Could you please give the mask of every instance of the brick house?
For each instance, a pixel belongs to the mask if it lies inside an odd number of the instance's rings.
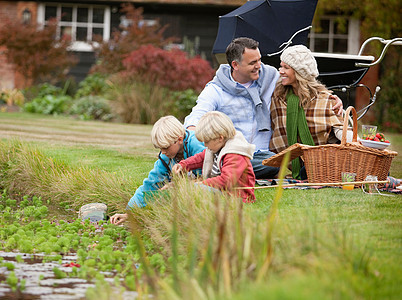
[[[212,63],[214,62],[211,51],[217,32],[219,16],[227,13],[244,4],[247,0],[132,0],[120,1],[112,0],[56,1],[49,0],[45,1],[0,1],[0,26],[5,17],[13,19],[20,19],[22,23],[24,18],[34,20],[43,25],[50,17],[61,17],[59,24],[60,28],[59,35],[67,33],[73,38],[73,50],[80,61],[69,73],[79,81],[85,77],[90,67],[95,61],[94,53],[87,41],[91,41],[93,33],[102,35],[104,40],[109,40],[113,28],[118,28],[124,19],[120,12],[121,3],[131,3],[136,7],[144,7],[144,25],[152,24],[157,18],[162,25],[170,24],[164,34],[168,36],[174,36],[178,38],[176,47],[184,48],[184,42],[190,42],[194,47],[194,52],[201,55]],[[21,87],[21,82],[1,53],[0,48],[0,88],[6,88]]]
[[[136,7],[144,7],[144,25],[152,24],[157,18],[162,25],[170,24],[165,32],[165,36],[174,36],[179,39],[175,47],[184,48],[186,41],[190,41],[193,48],[194,53],[199,54],[210,61],[212,65],[217,66],[217,62],[211,53],[218,29],[219,16],[227,13],[244,4],[247,0],[128,0],[124,1],[110,0],[84,0],[80,1],[70,0],[60,1],[49,0],[45,1],[0,1],[0,26],[5,17],[28,21],[32,19],[43,25],[51,17],[59,17],[59,35],[67,33],[73,38],[73,50],[79,58],[79,63],[70,72],[78,81],[83,79],[91,66],[95,61],[95,56],[88,42],[92,39],[93,34],[101,34],[104,40],[108,40],[113,29],[118,28],[121,23],[125,21],[119,10],[121,3],[131,3]],[[340,21],[339,16],[329,15],[322,15],[319,20],[320,30],[313,29],[309,36],[308,45],[312,51],[329,53],[356,54],[361,44],[358,20],[345,16]],[[0,89],[5,88],[21,87],[22,80],[13,70],[12,66],[7,63],[0,50]],[[372,90],[378,80],[378,72],[377,68],[371,68],[363,80]]]

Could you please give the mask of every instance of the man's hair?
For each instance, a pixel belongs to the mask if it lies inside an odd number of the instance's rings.
[[[184,137],[185,131],[183,124],[179,120],[173,116],[166,116],[160,118],[154,125],[151,132],[151,140],[153,144],[156,148],[164,149],[169,147],[177,141],[179,137]]]
[[[254,50],[258,48],[259,44],[260,43],[250,38],[242,37],[234,39],[227,47],[226,50],[226,57],[229,64],[232,68],[232,62],[234,61],[241,62],[243,54],[244,54],[246,48]]]
[[[230,118],[225,114],[221,112],[215,111],[210,111],[203,115],[200,119],[196,127],[195,135],[198,140],[202,142],[208,142],[223,136],[225,140],[227,140],[234,137],[236,133],[236,130]]]

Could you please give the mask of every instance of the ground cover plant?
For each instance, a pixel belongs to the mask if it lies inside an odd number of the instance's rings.
[[[267,295],[274,299],[292,298],[305,299],[362,298],[399,299],[402,295],[400,270],[401,232],[401,196],[368,195],[357,189],[350,191],[334,188],[315,190],[284,190],[281,195],[273,188],[256,190],[257,203],[242,205],[231,198],[202,193],[178,179],[177,188],[169,195],[156,200],[145,209],[133,211],[134,217],[129,227],[118,227],[103,223],[101,232],[93,225],[76,221],[76,214],[70,212],[55,218],[54,207],[78,209],[82,203],[97,202],[99,194],[109,208],[123,209],[128,199],[153,165],[157,152],[148,142],[139,142],[149,138],[150,126],[110,124],[106,128],[102,123],[75,121],[64,118],[46,118],[21,114],[0,114],[0,131],[4,132],[0,150],[0,182],[3,192],[1,206],[6,213],[1,218],[2,247],[8,243],[8,250],[14,249],[45,252],[46,243],[39,243],[44,226],[61,239],[48,249],[50,258],[69,249],[77,252],[82,269],[78,268],[71,276],[81,276],[98,283],[97,288],[88,290],[86,298],[118,298],[121,291],[111,288],[118,283],[104,283],[101,270],[111,270],[119,279],[119,288],[136,290],[143,298],[148,293],[159,299],[266,299]],[[401,152],[402,140],[400,136],[388,133],[393,151]],[[86,143],[73,143],[68,137],[78,135],[85,129],[89,137]],[[1,279],[17,289],[24,286],[9,270],[9,277]],[[396,156],[390,175],[401,178],[400,157]],[[116,136],[116,143],[101,143],[106,130],[111,140]],[[15,235],[32,237],[32,244],[25,244]],[[59,139],[54,139],[50,132],[56,123]],[[47,184],[48,180],[59,185],[56,192]],[[111,256],[112,263],[102,264],[107,258],[103,256]],[[59,190],[69,191],[58,198]],[[55,273],[64,276],[61,266]],[[13,140],[17,134],[24,140]],[[55,178],[70,178],[58,182]],[[126,143],[132,135],[131,146]],[[72,177],[81,178],[77,184]],[[49,138],[42,137],[48,130]]]

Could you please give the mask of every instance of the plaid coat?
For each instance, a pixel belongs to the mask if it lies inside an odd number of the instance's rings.
[[[335,114],[332,108],[336,101],[328,98],[330,94],[323,92],[318,95],[318,98],[313,99],[307,103],[304,109],[306,116],[307,123],[315,145],[327,144],[330,135],[333,135],[332,128],[334,127],[343,128],[343,118]],[[272,137],[270,143],[270,150],[276,153],[286,149],[289,145],[288,144],[286,126],[286,113],[287,107],[286,98],[284,101],[273,96],[271,104],[271,117]]]

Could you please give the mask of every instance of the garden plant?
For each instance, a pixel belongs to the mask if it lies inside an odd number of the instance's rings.
[[[77,136],[84,126],[94,140],[89,144],[80,146],[68,144],[68,139],[32,141],[31,129],[26,128],[26,135],[19,134],[22,140],[2,139],[0,148],[1,190],[1,247],[6,251],[18,251],[36,256],[55,265],[52,272],[55,278],[82,278],[95,285],[86,292],[87,299],[101,298],[108,299],[122,297],[123,293],[132,290],[144,299],[148,295],[160,299],[265,299],[267,294],[274,299],[293,298],[303,299],[318,298],[377,298],[398,299],[401,295],[400,256],[400,196],[367,195],[357,188],[351,191],[334,188],[302,190],[256,189],[257,202],[253,204],[243,204],[228,196],[212,194],[197,190],[186,180],[175,178],[177,188],[157,198],[145,208],[132,211],[131,220],[121,227],[102,222],[95,224],[81,221],[74,212],[83,204],[100,201],[108,205],[108,214],[124,210],[128,200],[151,168],[157,154],[148,141],[136,147],[135,140],[149,139],[150,126],[108,124],[108,130],[113,130],[117,140],[127,130],[131,133],[123,139],[132,138],[132,147],[125,145],[118,149],[112,144],[101,144],[95,136],[104,134],[96,122],[72,121],[66,118],[46,117],[47,122],[77,128],[69,133]],[[24,293],[27,289],[25,279],[18,276],[15,262],[4,259],[0,267],[4,274],[0,279],[14,293]],[[43,119],[25,114],[1,114],[0,126],[30,122],[30,127],[44,130],[32,124],[44,123]],[[402,140],[399,135],[387,133],[394,150],[401,151]],[[391,175],[401,177],[400,158],[396,157],[391,169]],[[68,253],[76,255],[73,266],[64,267],[64,258]]]
[[[173,177],[174,189],[155,195],[145,208],[131,210],[129,221],[122,226],[111,225],[106,220],[95,223],[81,220],[76,213],[83,204],[99,202],[107,205],[108,215],[125,211],[127,202],[149,172],[158,154],[149,141],[150,125],[163,115],[172,114],[183,119],[194,105],[199,92],[214,72],[206,61],[177,50],[163,50],[175,38],[165,38],[163,26],[142,26],[142,10],[129,5],[122,5],[131,26],[122,27],[108,42],[99,41],[97,52],[98,62],[86,79],[76,86],[72,80],[60,81],[74,60],[65,53],[70,41],[61,40],[56,48],[52,43],[55,23],[39,32],[20,24],[0,31],[0,45],[6,45],[9,50],[6,54],[19,71],[26,70],[28,88],[1,92],[0,105],[15,104],[22,107],[23,112],[13,114],[0,112],[0,238],[0,294],[6,288],[8,298],[30,297],[32,285],[19,269],[21,264],[51,264],[51,273],[37,274],[37,287],[44,289],[49,277],[56,280],[82,280],[90,285],[81,297],[88,299],[122,299],[130,292],[140,299],[267,299],[322,299],[400,299],[402,295],[401,257],[401,195],[366,194],[361,189],[345,190],[338,188],[306,189],[261,188],[255,190],[257,201],[253,204],[245,204],[226,194],[216,194],[198,189],[186,179]],[[395,109],[389,118],[390,124],[377,124],[391,142],[391,149],[402,153],[402,138],[400,134],[385,131],[386,126],[398,132],[397,115],[399,111]],[[399,89],[389,88],[382,110],[397,104]],[[390,174],[402,179],[402,158],[397,155],[392,164]],[[365,33],[371,24],[383,30],[382,9],[371,15],[380,25],[365,21],[364,26]],[[383,83],[396,87],[400,65],[398,55],[397,68]],[[43,65],[44,59],[27,59],[43,55],[52,60]],[[324,2],[335,7],[344,0]],[[57,291],[59,282],[52,281],[53,290]],[[351,10],[359,4],[348,2]],[[280,177],[285,176],[286,168],[282,168]],[[395,33],[394,24],[387,29]],[[376,6],[381,1],[370,1]],[[108,123],[90,120],[113,121]]]

